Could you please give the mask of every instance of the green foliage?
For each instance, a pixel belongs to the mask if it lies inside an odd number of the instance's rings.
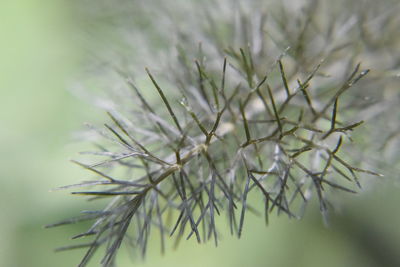
[[[175,236],[178,243],[183,238],[194,238],[199,242],[213,240],[217,246],[219,238],[215,217],[225,215],[232,234],[241,237],[246,213],[262,209],[267,223],[269,213],[275,212],[300,219],[313,194],[318,199],[321,212],[325,219],[331,204],[330,198],[343,192],[356,193],[361,187],[360,176],[367,175],[381,176],[365,167],[361,161],[367,156],[352,138],[353,131],[363,132],[364,122],[383,116],[395,105],[399,103],[397,88],[387,81],[395,67],[390,59],[384,62],[393,69],[371,71],[358,62],[380,54],[384,49],[393,50],[399,42],[397,34],[376,37],[376,29],[388,25],[387,31],[395,32],[400,23],[393,12],[377,10],[372,6],[344,8],[329,2],[309,1],[300,10],[289,6],[266,4],[262,1],[250,1],[247,6],[220,0],[219,8],[212,8],[210,3],[193,3],[190,7],[194,21],[188,21],[186,29],[179,29],[179,24],[174,23],[171,8],[149,7],[162,20],[167,20],[166,26],[175,28],[178,44],[174,58],[165,63],[157,61],[159,71],[145,70],[153,88],[138,87],[129,69],[114,63],[112,69],[125,84],[119,93],[123,97],[106,110],[111,122],[96,131],[106,140],[92,153],[105,159],[89,164],[73,161],[100,178],[64,188],[88,187],[92,189],[71,193],[92,197],[89,199],[111,198],[109,203],[103,210],[86,212],[81,216],[54,224],[49,227],[89,220],[95,221],[87,231],[73,238],[94,237],[89,243],[61,248],[61,250],[86,247],[88,251],[79,266],[84,266],[99,247],[107,247],[101,265],[112,266],[119,248],[124,239],[145,254],[149,235],[152,227],[159,231],[162,250],[167,236]],[[396,140],[398,131],[395,126],[388,135],[383,144]],[[249,194],[258,194],[261,198],[256,207],[247,201]],[[385,94],[395,95],[392,105],[385,105]],[[374,150],[376,142],[367,136],[367,142]],[[154,90],[159,99],[149,97],[148,90]],[[365,101],[372,94],[374,101]],[[165,26],[157,24],[162,33]]]

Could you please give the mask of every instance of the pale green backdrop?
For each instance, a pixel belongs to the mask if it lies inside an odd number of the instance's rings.
[[[87,146],[75,140],[73,132],[82,129],[83,122],[90,121],[101,122],[105,116],[102,112],[73,96],[67,89],[79,75],[88,58],[88,47],[76,21],[80,19],[77,11],[79,1],[46,0],[2,0],[0,4],[0,222],[0,266],[11,267],[51,267],[76,266],[85,251],[53,253],[55,247],[70,244],[69,237],[83,230],[86,225],[69,226],[55,229],[43,229],[43,225],[77,214],[80,210],[88,207],[84,200],[70,195],[66,192],[48,192],[54,187],[84,180],[88,174],[67,161]],[[273,218],[269,227],[265,227],[262,219],[250,216],[246,222],[242,240],[225,235],[217,249],[212,244],[198,245],[191,241],[183,241],[177,251],[169,249],[164,256],[160,256],[157,235],[153,236],[148,257],[145,263],[135,255],[132,263],[125,248],[121,248],[120,266],[244,266],[361,266],[400,266],[400,233],[399,188],[393,181],[379,181],[371,191],[358,196],[349,197],[338,214],[332,217],[330,229],[324,226],[315,206],[311,206],[303,221],[290,221],[285,217]],[[96,260],[89,266],[99,266]]]

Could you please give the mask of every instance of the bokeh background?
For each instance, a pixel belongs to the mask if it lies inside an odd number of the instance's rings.
[[[107,48],[108,41],[112,38],[112,25],[108,25],[106,29],[87,18],[81,8],[87,8],[89,1],[37,0],[2,0],[0,4],[0,209],[0,266],[11,267],[76,266],[84,254],[83,250],[55,253],[54,248],[69,244],[69,237],[86,229],[86,224],[69,226],[53,229],[44,229],[43,225],[76,215],[81,210],[90,207],[82,198],[72,196],[63,191],[49,192],[52,188],[84,180],[88,174],[67,161],[88,146],[75,137],[75,132],[83,128],[83,122],[101,122],[104,117],[104,112],[90,105],[69,90],[87,69],[88,63],[96,52]],[[121,266],[305,266],[400,266],[400,189],[397,178],[399,172],[393,172],[388,176],[374,183],[374,187],[359,195],[347,197],[338,211],[331,215],[330,227],[325,227],[316,206],[310,206],[301,222],[273,215],[269,226],[265,227],[263,220],[254,216],[249,216],[245,223],[242,240],[231,237],[222,228],[223,239],[217,249],[211,244],[197,245],[194,240],[183,241],[177,251],[170,247],[165,255],[160,255],[157,235],[153,236],[149,245],[149,253],[145,261],[125,248],[121,249],[118,262]],[[95,258],[89,266],[100,266]],[[162,45],[155,46],[162,49]]]

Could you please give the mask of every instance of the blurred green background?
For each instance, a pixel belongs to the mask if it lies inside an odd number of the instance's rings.
[[[1,101],[0,124],[0,238],[0,266],[11,267],[76,266],[85,251],[54,253],[53,248],[70,244],[69,237],[84,230],[86,225],[69,226],[53,229],[43,229],[43,225],[75,215],[80,211],[89,207],[82,198],[74,197],[63,191],[49,192],[52,188],[86,179],[88,174],[72,164],[67,160],[84,149],[85,145],[74,140],[73,132],[82,128],[82,124],[87,121],[102,121],[104,114],[73,95],[66,89],[83,70],[90,53],[78,21],[82,21],[78,1],[46,0],[2,0],[0,6],[0,97]],[[269,226],[265,227],[262,219],[250,215],[245,223],[243,238],[239,240],[229,236],[223,228],[224,238],[217,249],[212,244],[198,245],[193,240],[183,241],[177,250],[169,249],[164,256],[160,255],[157,235],[154,235],[149,246],[149,253],[145,262],[122,247],[118,263],[122,266],[317,266],[400,266],[400,197],[398,185],[389,177],[375,183],[375,187],[360,195],[347,197],[339,211],[331,216],[331,227],[324,227],[316,206],[310,206],[302,221],[289,220],[285,217],[273,217]],[[99,266],[97,261],[92,261],[90,266]]]

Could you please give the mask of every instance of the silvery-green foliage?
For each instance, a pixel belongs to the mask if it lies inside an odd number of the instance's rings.
[[[93,19],[107,13],[121,43],[102,56],[102,62],[107,62],[106,86],[110,86],[109,99],[98,101],[107,110],[108,118],[104,128],[95,130],[103,138],[97,150],[89,153],[103,158],[93,163],[74,162],[95,174],[98,179],[62,188],[79,188],[73,194],[90,196],[94,199],[109,198],[110,202],[103,210],[87,212],[81,216],[63,221],[52,226],[90,220],[94,222],[87,231],[74,238],[91,237],[91,242],[82,245],[65,247],[60,250],[86,246],[87,252],[80,265],[85,266],[99,246],[106,248],[102,266],[112,266],[119,248],[124,240],[145,254],[150,230],[158,230],[163,250],[165,239],[171,236],[177,240],[193,238],[202,243],[211,239],[217,244],[219,240],[215,217],[224,215],[231,233],[240,237],[247,213],[262,210],[268,222],[268,214],[275,211],[298,219],[313,196],[318,200],[321,212],[325,218],[331,205],[330,199],[342,192],[355,193],[360,190],[365,175],[381,176],[373,168],[385,168],[375,154],[387,152],[396,164],[399,150],[384,150],[398,144],[399,93],[398,88],[399,56],[396,50],[399,46],[399,5],[388,1],[383,4],[365,1],[324,1],[299,1],[134,1],[92,12]],[[151,67],[145,69],[147,86],[135,63],[142,62]],[[247,203],[250,193],[261,196],[259,203]],[[141,59],[129,62],[131,52]],[[138,33],[144,26],[150,33]],[[131,12],[139,17],[130,18]]]

